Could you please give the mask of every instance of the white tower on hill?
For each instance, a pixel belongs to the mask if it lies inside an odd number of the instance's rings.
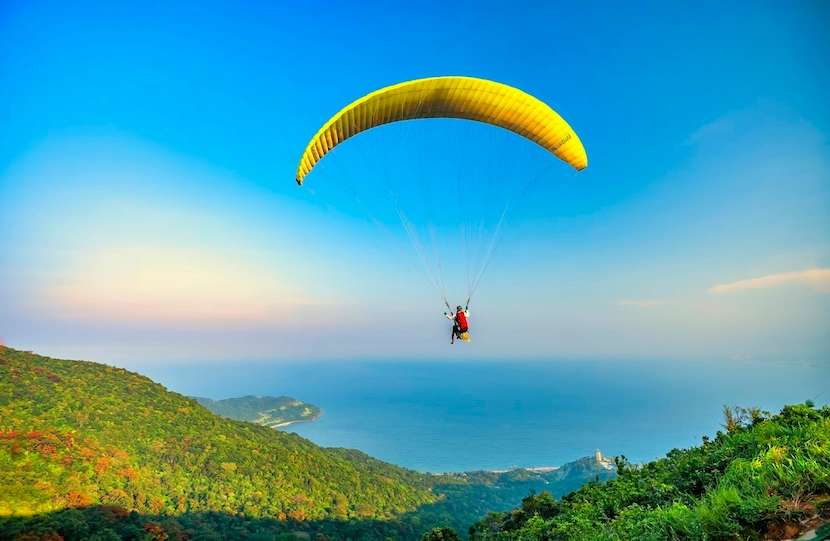
[[[607,457],[603,457],[599,449],[596,449],[595,454],[596,459],[598,464],[606,469],[611,470],[614,468],[614,463],[613,459]]]

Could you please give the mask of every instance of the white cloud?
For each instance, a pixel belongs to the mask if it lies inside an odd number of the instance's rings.
[[[705,142],[708,140],[721,138],[732,134],[741,127],[752,121],[756,110],[759,104],[755,104],[757,106],[738,111],[731,111],[709,123],[702,126],[692,133],[682,144],[685,145],[697,145]]]
[[[788,284],[796,283],[815,288],[824,293],[830,293],[830,268],[826,269],[817,268],[819,269],[812,269],[767,275],[762,277],[747,279],[725,284],[716,285],[709,290],[713,293],[727,294],[742,290],[753,289],[766,289]]]
[[[261,262],[243,260],[238,254],[170,245],[147,244],[140,245],[114,246],[79,255],[71,268],[52,277],[51,284],[45,288],[42,307],[58,317],[105,321],[147,321],[176,323],[193,322],[255,323],[291,320],[293,311],[334,304],[320,299],[299,295],[294,290],[296,285]]]
[[[694,131],[682,144],[695,146],[713,140],[717,141],[724,140],[743,132],[752,125],[770,118],[780,116],[786,112],[786,108],[776,102],[762,98],[742,109],[728,111],[724,114]]]

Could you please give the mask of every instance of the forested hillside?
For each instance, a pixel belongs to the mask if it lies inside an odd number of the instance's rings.
[[[776,416],[755,409],[725,408],[724,430],[695,448],[671,451],[666,458],[635,468],[619,457],[611,472],[590,456],[552,471],[473,472],[439,475],[423,474],[379,461],[355,449],[324,449],[296,435],[247,422],[220,418],[189,398],[167,390],[139,374],[95,363],[52,359],[8,348],[0,350],[0,540],[51,541],[130,539],[187,540],[229,539],[416,540],[429,531],[432,539],[445,538],[451,530],[432,530],[447,525],[477,541],[562,540],[682,540],[785,539],[830,518],[830,409],[808,403],[786,407]]]
[[[724,432],[719,432],[714,439],[704,438],[702,446],[669,452],[668,456],[637,469],[618,458],[618,479],[603,483],[592,482],[558,500],[546,493],[529,496],[518,509],[490,515],[475,525],[472,531],[473,541],[577,540],[594,541],[629,540],[657,541],[668,540],[730,541],[741,539],[789,539],[830,519],[830,407],[817,408],[810,402],[785,407],[775,416],[755,409],[725,408]],[[830,525],[820,531],[830,536]]]
[[[190,398],[174,393],[136,373],[96,363],[53,359],[9,348],[0,349],[0,540],[54,535],[65,540],[118,537],[128,539],[159,538],[272,538],[282,535],[314,535],[321,539],[414,540],[435,526],[451,526],[462,532],[488,512],[515,506],[529,491],[547,488],[561,494],[607,471],[589,461],[574,470],[578,475],[563,475],[569,468],[543,474],[517,470],[505,473],[473,472],[467,474],[427,475],[379,461],[355,449],[324,449],[296,435],[247,422],[225,419],[212,413]]]
[[[436,500],[422,474],[383,463],[374,464],[371,471],[339,454],[328,452],[300,437],[261,426],[218,417],[191,399],[169,391],[143,376],[124,370],[90,362],[57,360],[4,347],[0,357],[0,487],[0,515],[41,513],[96,504],[113,505],[152,514],[167,514],[210,511],[301,520],[331,518],[391,518]]]

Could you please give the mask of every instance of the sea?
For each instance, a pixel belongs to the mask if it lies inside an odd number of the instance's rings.
[[[699,445],[703,436],[714,437],[722,427],[724,406],[758,407],[776,414],[784,405],[813,400],[821,407],[830,400],[830,365],[826,363],[758,361],[747,359],[694,360],[551,360],[435,362],[403,361],[238,362],[171,365],[144,367],[140,372],[180,394],[220,399],[243,396],[289,396],[324,409],[318,420],[281,427],[322,446],[358,449],[378,459],[423,472],[436,473],[555,466],[601,451],[604,456],[624,456],[632,463],[646,463],[673,450]]]

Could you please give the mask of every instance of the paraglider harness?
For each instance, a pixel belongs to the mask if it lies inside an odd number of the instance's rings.
[[[468,332],[468,326],[465,315],[463,311],[456,311],[456,319],[457,323],[454,325],[458,333],[459,332]]]
[[[462,340],[469,342],[470,340],[468,332],[468,325],[465,312],[468,310],[468,304],[463,311],[457,308],[453,322],[453,332],[456,338]],[[449,310],[453,312],[448,303],[446,303]]]

